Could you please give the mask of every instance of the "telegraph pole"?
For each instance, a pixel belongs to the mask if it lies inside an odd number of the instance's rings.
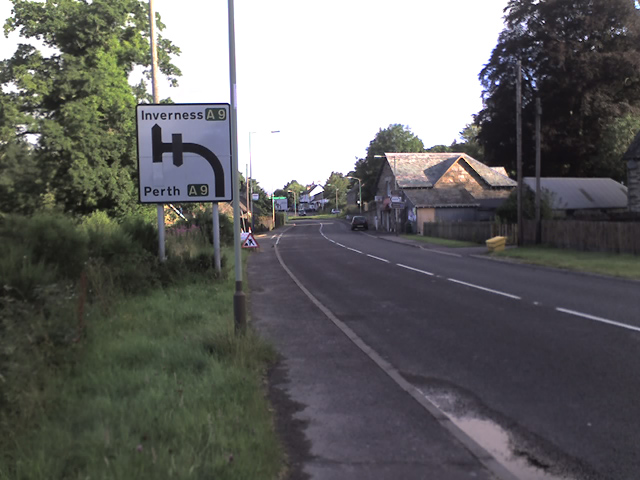
[[[540,178],[541,174],[541,120],[542,110],[540,97],[536,97],[536,113],[535,124],[536,136],[535,140],[536,146],[536,184],[535,207],[536,236],[535,240],[536,244],[540,244],[542,239],[541,224],[541,182]]]
[[[523,246],[523,240],[523,199],[522,154],[522,95],[521,91],[522,73],[521,61],[518,59],[517,68],[516,93],[516,130],[517,184],[517,225],[518,235],[517,242],[518,246]]]

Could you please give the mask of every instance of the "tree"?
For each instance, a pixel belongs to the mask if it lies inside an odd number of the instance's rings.
[[[136,167],[135,126],[135,106],[137,101],[148,99],[145,80],[133,89],[128,83],[129,76],[136,66],[147,66],[150,62],[148,34],[148,5],[140,0],[52,0],[45,2],[22,0],[13,0],[13,16],[5,23],[5,34],[18,29],[22,37],[39,39],[55,52],[46,57],[33,46],[21,44],[11,59],[0,62],[0,85],[13,87],[2,92],[3,110],[11,114],[0,116],[0,131],[5,139],[9,128],[13,129],[12,136],[19,138],[31,138],[34,144],[31,154],[37,167],[42,190],[66,211],[85,213],[98,209],[116,214],[126,212],[136,205],[135,171]],[[180,71],[169,60],[170,55],[180,53],[167,39],[159,38],[160,70],[174,80]],[[14,161],[3,153],[0,161],[4,164]],[[164,28],[157,15],[159,31]]]
[[[323,195],[324,199],[328,201],[327,205],[341,210],[345,208],[347,203],[346,195],[350,185],[349,179],[337,172],[332,172],[325,184]]]
[[[392,124],[384,130],[380,129],[375,138],[371,141],[367,151],[367,155],[364,159],[360,159],[356,162],[354,171],[350,173],[362,180],[362,192],[363,202],[367,202],[374,199],[376,188],[375,184],[384,160],[384,153],[413,153],[424,152],[424,146],[422,141],[410,131],[409,127],[406,127],[400,124]]]
[[[543,113],[542,130],[543,176],[571,176],[610,175],[615,177],[619,168],[605,168],[599,163],[604,153],[603,135],[606,127],[620,118],[640,113],[640,15],[633,0],[577,0],[569,1],[547,0],[510,0],[505,11],[505,27],[488,62],[479,75],[483,88],[484,109],[476,116],[479,143],[485,148],[485,161],[491,165],[502,165],[515,172],[516,135],[515,116],[515,81],[518,60],[522,61],[523,81],[523,156],[524,174],[534,174],[534,118],[535,96],[541,97]]]
[[[286,184],[283,189],[286,193],[288,204],[290,206],[294,206],[294,203],[299,205],[300,198],[300,194],[307,191],[305,187],[295,180],[292,180]]]

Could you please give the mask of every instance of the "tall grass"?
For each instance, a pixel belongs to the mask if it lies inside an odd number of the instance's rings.
[[[152,226],[133,218],[120,223],[98,213],[79,222],[63,217],[40,218],[3,217],[0,227],[0,247],[8,254],[0,257],[0,433],[0,479],[43,479],[276,478],[282,470],[282,453],[273,432],[268,404],[262,389],[263,372],[275,353],[250,332],[244,337],[234,336],[232,319],[234,283],[224,262],[225,273],[218,277],[213,273],[211,248],[204,234],[178,235],[168,243],[169,260],[161,265],[153,255]]]
[[[233,332],[232,311],[233,281],[222,284],[201,283],[164,289],[142,297],[131,297],[119,304],[110,315],[93,317],[89,321],[88,337],[76,365],[68,374],[53,381],[46,388],[55,407],[28,431],[17,431],[12,435],[13,455],[4,457],[0,467],[0,477],[20,479],[117,478],[129,479],[190,478],[240,479],[259,478],[276,478],[282,467],[282,453],[274,434],[268,404],[263,394],[261,381],[264,364],[274,358],[274,353],[250,332],[245,338],[236,338]]]

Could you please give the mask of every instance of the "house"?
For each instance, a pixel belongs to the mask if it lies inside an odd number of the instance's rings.
[[[412,231],[422,232],[423,222],[489,220],[499,205],[506,199],[517,184],[507,176],[504,168],[492,168],[463,153],[385,153],[385,159],[377,183],[374,220],[377,229],[389,231],[398,229],[405,231],[410,224]]]
[[[562,178],[544,177],[540,179],[541,190],[550,198],[552,211],[555,217],[593,216],[624,211],[627,207],[628,199],[627,187],[610,178]],[[535,193],[536,187],[536,177],[524,177],[522,182]]]
[[[640,214],[640,131],[636,136],[626,152],[623,156],[623,159],[627,165],[628,208],[629,211]]]
[[[315,185],[309,192],[310,198],[310,209],[314,211],[323,209],[328,200],[324,198],[324,191],[323,187],[319,185]]]

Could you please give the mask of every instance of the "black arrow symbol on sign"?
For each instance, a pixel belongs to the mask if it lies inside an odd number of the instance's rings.
[[[162,163],[162,155],[165,153],[173,153],[173,164],[177,167],[183,166],[183,152],[192,153],[196,154],[204,158],[211,166],[213,170],[215,179],[214,191],[215,197],[225,197],[225,192],[224,171],[221,163],[217,156],[211,151],[205,147],[199,144],[182,142],[182,134],[172,134],[172,143],[162,142],[162,131],[160,125],[156,124],[152,127],[152,163]]]

